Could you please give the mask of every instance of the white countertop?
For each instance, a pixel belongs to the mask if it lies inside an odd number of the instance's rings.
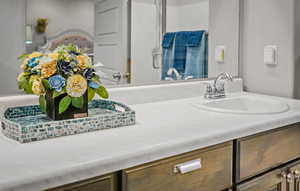
[[[192,106],[192,104],[202,99],[202,95],[198,97],[132,105],[130,106],[137,112],[137,124],[133,126],[107,130],[46,140],[27,144],[20,144],[7,138],[0,134],[0,190],[19,191],[31,191],[40,190],[82,180],[131,167],[152,161],[187,152],[265,131],[276,128],[295,123],[300,121],[300,101],[288,99],[272,97],[272,99],[279,99],[289,104],[290,110],[284,113],[271,115],[248,115],[228,114],[205,111]]]

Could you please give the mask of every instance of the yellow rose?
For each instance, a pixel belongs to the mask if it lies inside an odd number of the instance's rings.
[[[54,60],[46,63],[41,64],[41,74],[42,78],[48,78],[55,74],[57,71],[57,62]]]
[[[49,57],[54,60],[58,60],[59,54],[57,53],[51,53],[47,55],[49,56]]]
[[[41,78],[37,75],[33,75],[31,76],[30,77],[30,81],[33,81],[31,82],[36,81],[41,81]]]
[[[35,52],[31,53],[28,57],[30,59],[39,57],[43,56],[43,54],[39,52]]]
[[[41,80],[34,80],[32,84],[32,92],[36,95],[40,95],[44,93],[45,92],[44,89],[43,85]]]
[[[82,76],[78,74],[76,75],[74,75],[68,78],[66,88],[68,95],[70,95],[72,97],[80,97],[86,92],[87,88],[87,83],[86,79]]]
[[[82,69],[82,70],[87,68],[90,67],[90,61],[88,56],[84,55],[80,55],[76,57],[77,59],[79,68]]]

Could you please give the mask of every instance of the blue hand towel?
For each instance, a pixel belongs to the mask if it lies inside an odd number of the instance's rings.
[[[175,36],[175,33],[173,32],[171,33],[165,33],[162,44],[163,49],[164,48],[170,48],[172,47]]]
[[[163,57],[162,70],[162,74],[161,79],[163,80],[167,80],[165,79],[170,76],[167,75],[168,70],[173,67],[174,59],[174,44],[175,34],[177,33],[166,33],[164,36],[162,45],[163,49]]]
[[[203,35],[206,32],[204,31],[191,31],[193,32],[189,32],[187,46],[190,47],[196,47],[200,46]]]
[[[173,67],[181,74],[183,74],[185,70],[186,58],[186,51],[187,47],[186,46],[188,41],[188,37],[190,32],[177,32],[175,38],[174,56],[174,62]]]
[[[201,39],[199,42],[199,46],[191,46],[187,47],[186,66],[184,74],[184,78],[189,79],[194,78],[198,79],[199,78],[206,78],[208,74],[208,35],[205,34],[205,30],[200,33],[202,34]],[[198,44],[198,39],[197,42]],[[194,45],[197,43],[193,44]]]

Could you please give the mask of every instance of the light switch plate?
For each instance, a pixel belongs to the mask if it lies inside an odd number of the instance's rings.
[[[264,49],[264,63],[267,65],[277,65],[277,55],[278,49],[277,51],[277,46],[273,45],[267,45],[269,46],[265,46]]]
[[[215,51],[215,61],[220,64],[223,64],[225,61],[225,46],[216,46]]]

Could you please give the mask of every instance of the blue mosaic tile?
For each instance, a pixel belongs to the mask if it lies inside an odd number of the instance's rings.
[[[105,100],[94,100],[89,103],[89,116],[85,118],[57,121],[52,120],[42,113],[38,105],[7,108],[2,108],[1,123],[1,128],[4,135],[22,143],[26,143],[46,139],[94,131],[132,125],[135,125],[135,112],[125,105],[117,102]]]

